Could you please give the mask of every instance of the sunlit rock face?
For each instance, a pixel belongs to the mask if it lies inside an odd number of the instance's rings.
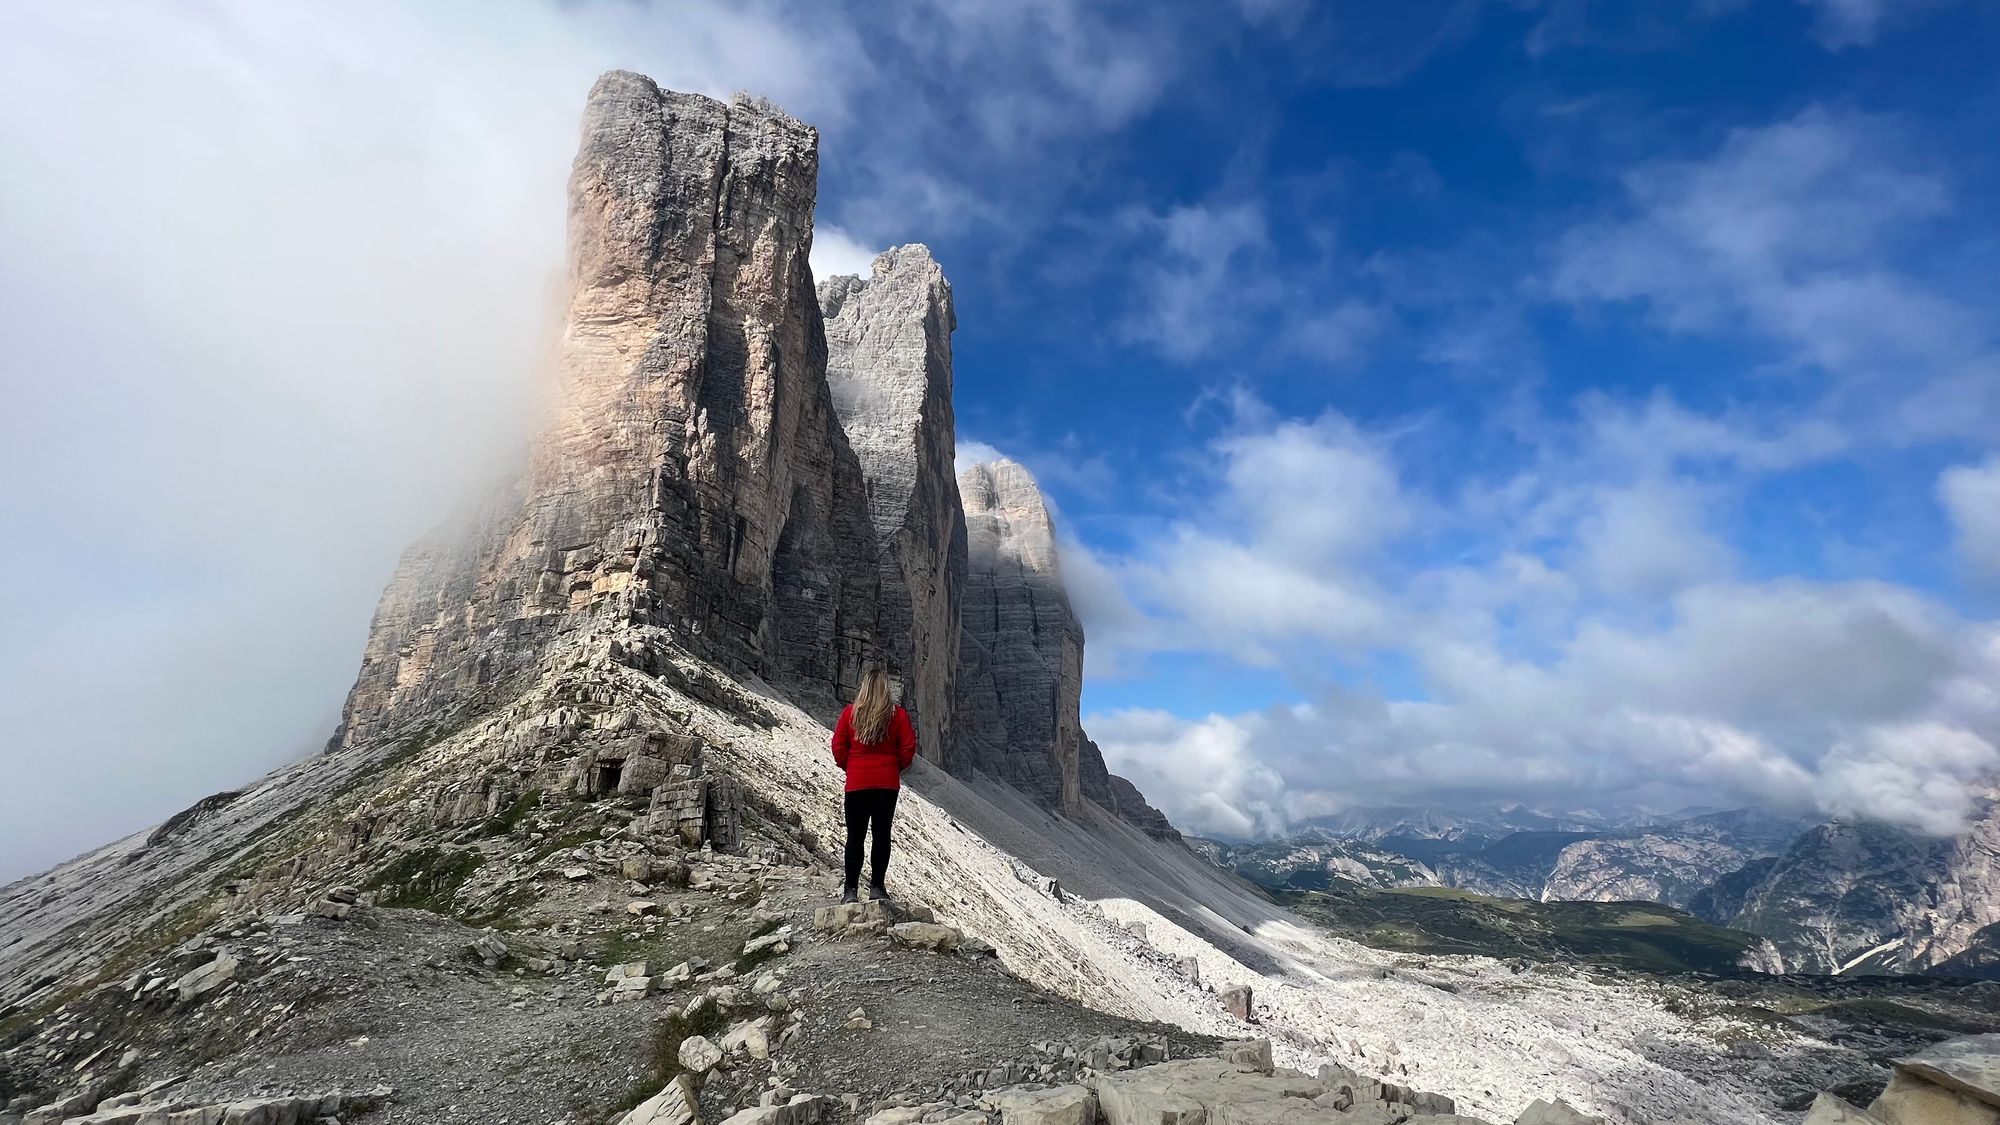
[[[433,728],[505,696],[552,638],[584,622],[614,619],[669,627],[690,649],[733,671],[760,675],[815,712],[833,710],[874,643],[877,554],[860,466],[842,433],[826,380],[826,344],[809,263],[817,170],[817,132],[765,103],[741,97],[730,103],[665,91],[640,75],[611,72],[591,90],[569,187],[569,266],[566,314],[554,358],[551,419],[533,444],[518,488],[463,525],[443,530],[409,550],[381,601],[336,746],[417,724]]]
[[[950,286],[926,246],[910,245],[887,250],[874,261],[870,277],[836,276],[818,286],[828,345],[827,375],[835,408],[868,482],[868,512],[878,540],[881,585],[878,634],[892,671],[905,685],[903,701],[913,715],[923,756],[942,762],[951,743],[961,634],[961,602],[967,566],[966,526],[954,471],[955,449],[950,336],[956,325]]]

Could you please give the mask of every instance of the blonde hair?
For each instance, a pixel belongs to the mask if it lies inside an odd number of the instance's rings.
[[[895,707],[886,670],[882,664],[874,663],[865,667],[860,687],[853,704],[853,726],[855,739],[864,743],[877,743],[883,738]]]

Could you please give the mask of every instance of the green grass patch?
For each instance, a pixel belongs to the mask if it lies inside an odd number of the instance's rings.
[[[484,863],[483,857],[472,851],[449,852],[435,847],[403,854],[386,866],[369,885],[377,893],[377,905],[425,909],[445,916],[456,913],[456,893]]]
[[[726,1015],[713,1003],[705,1005],[692,1018],[676,1010],[654,1025],[646,1044],[645,1074],[605,1113],[605,1119],[614,1120],[653,1096],[683,1071],[678,1056],[682,1041],[695,1036],[714,1038],[724,1030],[728,1022]]]
[[[1414,953],[1476,954],[1544,961],[1576,961],[1605,967],[1671,973],[1699,971],[1728,974],[1739,970],[1738,960],[1758,942],[1753,935],[1713,925],[1669,907],[1640,903],[1554,902],[1492,898],[1453,888],[1425,887],[1379,890],[1344,882],[1323,892],[1290,893],[1278,896],[1330,931],[1376,947]]]
[[[539,806],[543,791],[539,789],[530,789],[488,820],[484,825],[483,834],[490,837],[510,834],[523,820]]]

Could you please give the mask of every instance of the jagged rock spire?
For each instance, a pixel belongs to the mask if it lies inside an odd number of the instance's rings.
[[[552,637],[585,622],[630,621],[671,627],[691,649],[731,669],[765,676],[812,710],[830,711],[873,639],[875,553],[860,470],[835,417],[825,377],[825,341],[808,261],[817,171],[817,132],[761,101],[670,93],[638,74],[610,72],[591,89],[569,188],[569,298],[554,369],[552,418],[534,444],[517,495],[411,549],[383,596],[337,744],[396,731],[411,714],[433,728],[499,697]]]
[[[941,761],[951,744],[966,550],[965,520],[954,472],[955,448],[950,337],[956,325],[950,285],[926,246],[914,244],[891,249],[875,258],[870,277],[835,276],[818,287],[828,343],[828,378],[834,405],[868,482],[868,509],[880,545],[881,592],[877,632],[893,671],[905,682],[904,702],[912,712],[924,755]]]
[[[964,608],[965,630],[960,652],[959,739],[948,765],[955,769],[972,767],[1001,778],[1067,815],[1076,815],[1082,798],[1079,759],[1082,741],[1079,713],[1084,636],[1068,602],[1057,561],[1054,525],[1035,478],[1017,462],[1004,459],[970,465],[958,478],[967,526],[968,568]]]
[[[1054,521],[1038,484],[1024,466],[1005,458],[969,466],[959,477],[969,545],[960,669],[958,740],[949,764],[952,769],[977,769],[1006,780],[1050,808],[1075,817],[1089,801],[1153,836],[1179,839],[1166,817],[1147,803],[1134,785],[1109,771],[1096,744],[1083,734],[1080,718],[1084,633],[1070,606],[1062,576]]]

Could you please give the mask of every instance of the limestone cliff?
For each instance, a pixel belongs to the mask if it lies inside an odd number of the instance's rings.
[[[955,447],[950,336],[956,326],[950,286],[926,246],[908,244],[877,256],[870,277],[836,276],[818,285],[828,344],[827,376],[836,411],[868,482],[868,511],[880,545],[880,634],[892,671],[905,685],[903,700],[916,723],[922,755],[942,762],[951,743],[961,631],[961,599],[967,564],[966,526],[954,472]]]
[[[975,768],[1005,780],[1050,808],[1075,816],[1082,800],[1080,762],[1082,735],[1079,710],[1084,637],[1066,595],[1057,562],[1054,526],[1038,486],[1026,469],[1009,459],[971,465],[958,479],[967,525],[968,561],[960,674],[958,740],[946,765],[951,769]]]
[[[691,650],[734,671],[764,676],[812,711],[831,711],[873,642],[876,557],[860,467],[841,430],[824,376],[827,349],[808,261],[818,161],[816,131],[763,103],[665,92],[640,75],[611,72],[591,90],[569,188],[569,298],[555,363],[553,418],[534,444],[518,492],[465,527],[450,529],[409,551],[382,599],[336,746],[380,735],[433,734],[507,695],[553,637],[588,620],[664,625]]]
[[[958,738],[947,768],[977,769],[1007,781],[1047,807],[1074,817],[1087,799],[1152,835],[1177,840],[1178,834],[1127,780],[1110,774],[1096,745],[1084,736],[1079,718],[1084,634],[1071,609],[1060,572],[1053,521],[1039,487],[1027,470],[1009,459],[971,465],[959,478],[969,545],[960,668]]]

